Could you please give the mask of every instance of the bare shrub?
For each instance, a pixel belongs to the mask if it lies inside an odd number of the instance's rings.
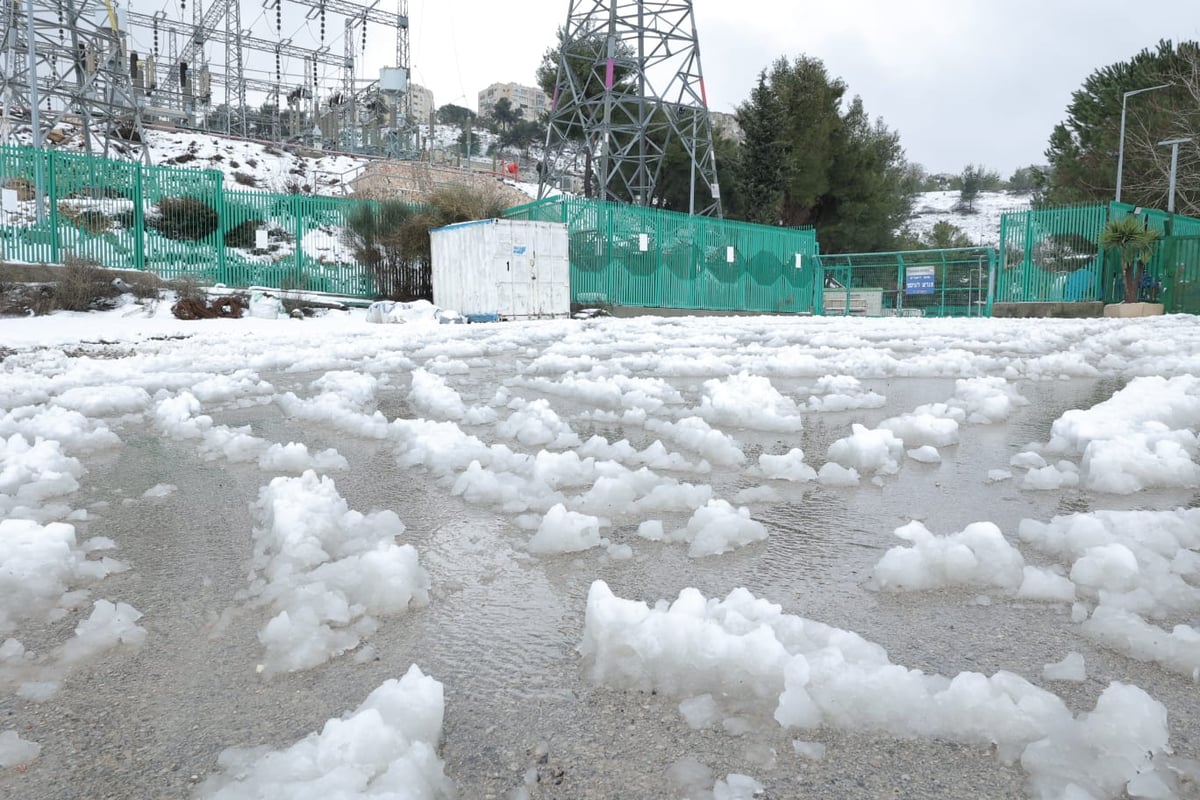
[[[490,186],[486,188],[457,184],[453,184],[437,188],[429,196],[429,204],[436,212],[441,225],[499,217],[504,210],[509,206],[497,190]]]
[[[97,310],[115,307],[115,300],[123,291],[113,284],[114,274],[91,261],[75,257],[68,257],[57,281],[53,286],[53,305],[56,309],[75,311]]]
[[[34,199],[35,195],[35,187],[33,182],[27,178],[21,177],[14,177],[4,181],[3,188],[11,189],[17,191],[17,199],[22,202]]]
[[[177,300],[187,300],[206,301],[206,294],[198,277],[194,275],[183,275],[168,282],[166,287],[175,293]]]

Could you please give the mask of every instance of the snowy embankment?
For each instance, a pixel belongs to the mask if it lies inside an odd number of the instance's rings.
[[[514,572],[536,574],[532,587],[556,586],[563,573],[651,574],[642,599],[620,599],[600,580],[544,637],[564,636],[594,691],[653,691],[673,696],[687,728],[795,737],[792,752],[713,775],[693,757],[665,759],[654,784],[721,799],[785,790],[789,768],[824,757],[823,730],[994,746],[996,758],[1023,771],[1033,798],[1184,797],[1200,783],[1200,762],[1170,735],[1191,711],[1155,698],[1113,653],[1145,662],[1157,686],[1200,683],[1200,516],[1190,509],[1129,510],[1128,499],[1147,492],[1191,494],[1200,484],[1200,338],[1190,317],[1120,320],[613,319],[476,326],[367,326],[361,312],[333,312],[317,320],[222,320],[198,324],[126,311],[0,322],[0,338],[12,347],[0,371],[0,646],[0,692],[20,710],[0,728],[0,767],[21,765],[23,778],[0,772],[0,791],[37,781],[38,765],[63,745],[49,729],[13,726],[86,686],[90,671],[162,646],[164,621],[135,597],[108,591],[125,572],[151,566],[127,563],[121,531],[105,529],[112,502],[151,505],[172,499],[184,472],[201,464],[259,477],[247,488],[246,568],[207,630],[218,639],[242,622],[254,630],[250,680],[294,703],[297,673],[352,684],[362,705],[297,742],[292,726],[275,732],[271,751],[231,739],[204,755],[203,797],[449,796],[455,784],[538,796],[537,777],[482,778],[441,759],[443,716],[455,713],[456,687],[425,675],[418,663],[437,654],[438,637],[383,657],[388,635],[440,610],[439,580],[461,568],[409,542],[404,507],[357,512],[329,475],[360,477],[357,449],[380,451],[403,482],[420,476],[439,492],[429,502],[479,510],[500,522]],[[823,502],[854,507],[902,480],[939,495],[954,480],[983,515],[1014,503],[1039,511],[1052,491],[1086,492],[1091,511],[945,528],[937,510],[909,508],[894,534],[908,543],[871,558],[859,601],[889,606],[904,592],[960,592],[954,605],[1034,604],[1062,647],[1037,655],[1038,669],[928,672],[894,663],[884,646],[845,628],[810,619],[735,584],[709,597],[694,586],[721,582],[728,559],[763,559],[782,536],[771,509]],[[1113,382],[1105,396],[1053,418],[1048,441],[987,451],[983,463],[960,463],[961,449],[1029,410],[1031,389],[1103,376]],[[94,466],[145,430],[182,456],[181,473],[155,476],[138,497],[81,500]],[[257,411],[313,436],[310,441],[279,440],[225,419]],[[938,388],[903,406],[887,396],[907,380]],[[350,671],[379,659],[393,676],[367,687]],[[1095,691],[1085,706],[1061,689],[1087,680]],[[875,547],[890,546],[892,526],[878,528]],[[804,439],[815,426],[831,429],[825,440]]]
[[[960,229],[973,244],[994,247],[999,243],[1001,217],[1005,213],[1024,210],[1030,206],[1031,195],[1027,193],[1011,193],[999,191],[981,191],[968,210],[959,208],[961,193],[957,191],[935,191],[919,193],[915,196],[912,215],[906,225],[907,229],[916,236],[926,239],[938,222],[946,222]]]

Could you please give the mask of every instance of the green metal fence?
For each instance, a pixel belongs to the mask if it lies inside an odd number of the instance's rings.
[[[997,261],[996,251],[992,247],[967,248],[860,254],[820,255],[817,259],[825,275],[820,312],[826,315],[966,317],[991,315],[991,288]]]
[[[1097,243],[1108,219],[1107,205],[1025,210],[1001,215],[1000,260],[994,295],[995,302],[1065,302],[1103,300],[1110,295],[1111,269],[1106,270],[1107,258]]]
[[[1186,283],[1194,262],[1190,237],[1200,237],[1200,219],[1116,203],[1104,205],[1029,210],[1001,216],[1000,259],[995,298],[996,302],[1058,302],[1087,301],[1120,302],[1125,298],[1120,254],[1103,250],[1098,243],[1107,221],[1135,213],[1147,227],[1165,234],[1157,247],[1150,253],[1143,270],[1150,291],[1140,290],[1139,299],[1164,299],[1174,293],[1174,311],[1200,312],[1200,304],[1191,289],[1175,286],[1176,274]]]
[[[347,239],[350,216],[366,208],[376,214],[379,204],[357,200],[225,190],[221,172],[112,161],[87,155],[19,147],[0,147],[0,186],[6,190],[6,204],[0,214],[0,260],[36,263],[63,263],[69,256],[92,260],[104,266],[151,271],[166,279],[188,276],[204,283],[241,287],[257,285],[330,292],[356,297],[378,296],[370,266],[360,263]],[[34,197],[39,167],[45,196],[43,219],[37,219]]]
[[[621,306],[771,312],[814,313],[820,301],[820,271],[815,258],[818,248],[815,232],[810,229],[787,229],[709,218],[597,200],[558,197],[507,209],[506,218],[563,222],[568,225],[572,303],[583,304],[607,303]]]
[[[1161,242],[1150,265],[1149,296],[1144,299],[1162,302],[1167,313],[1200,313],[1200,235],[1180,235],[1168,237]],[[1148,290],[1144,288],[1140,290],[1144,293]]]

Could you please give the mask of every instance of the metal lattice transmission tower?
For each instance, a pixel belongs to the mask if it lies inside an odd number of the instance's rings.
[[[390,41],[385,52],[373,32],[381,28],[396,34],[395,67],[409,75],[408,0],[396,0],[396,12],[380,9],[381,0],[264,0],[264,12],[246,29],[239,0],[142,0],[141,4],[165,8],[143,12],[118,5],[118,0],[0,0],[0,140],[14,142],[19,132],[35,125],[34,144],[42,144],[59,122],[78,126],[89,149],[111,155],[146,154],[141,134],[145,125],[167,125],[377,154],[415,156],[410,94],[407,89],[382,91],[378,81],[364,74],[368,59],[391,58]],[[288,26],[298,37],[294,42],[284,29],[284,5],[291,7]]]
[[[599,198],[652,206],[659,201],[656,191],[670,141],[678,141],[691,164],[689,213],[720,216],[722,210],[711,124],[701,66],[698,40],[691,0],[571,0],[551,107],[539,197],[561,178],[565,149],[581,140],[585,155],[585,180],[594,182]]]
[[[127,44],[113,5],[85,0],[2,0],[0,7],[0,143],[12,143],[18,123],[37,121],[32,140],[39,144],[62,119],[69,117],[82,121],[86,148],[110,157],[138,149],[142,120],[135,106],[127,61]]]

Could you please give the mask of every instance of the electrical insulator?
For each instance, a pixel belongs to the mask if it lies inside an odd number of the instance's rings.
[[[152,55],[148,55],[145,62],[144,69],[146,80],[146,84],[149,90],[153,91],[157,87],[156,58]]]
[[[200,71],[199,90],[200,97],[208,97],[210,93],[210,73],[208,67],[204,66]]]
[[[137,52],[131,52],[129,57],[130,69],[130,77],[136,81],[138,74],[139,57]]]
[[[186,62],[179,62],[179,83],[181,88],[187,87],[188,83],[188,68]]]
[[[158,21],[156,16],[153,23],[153,52],[156,57],[159,53],[159,36]]]

